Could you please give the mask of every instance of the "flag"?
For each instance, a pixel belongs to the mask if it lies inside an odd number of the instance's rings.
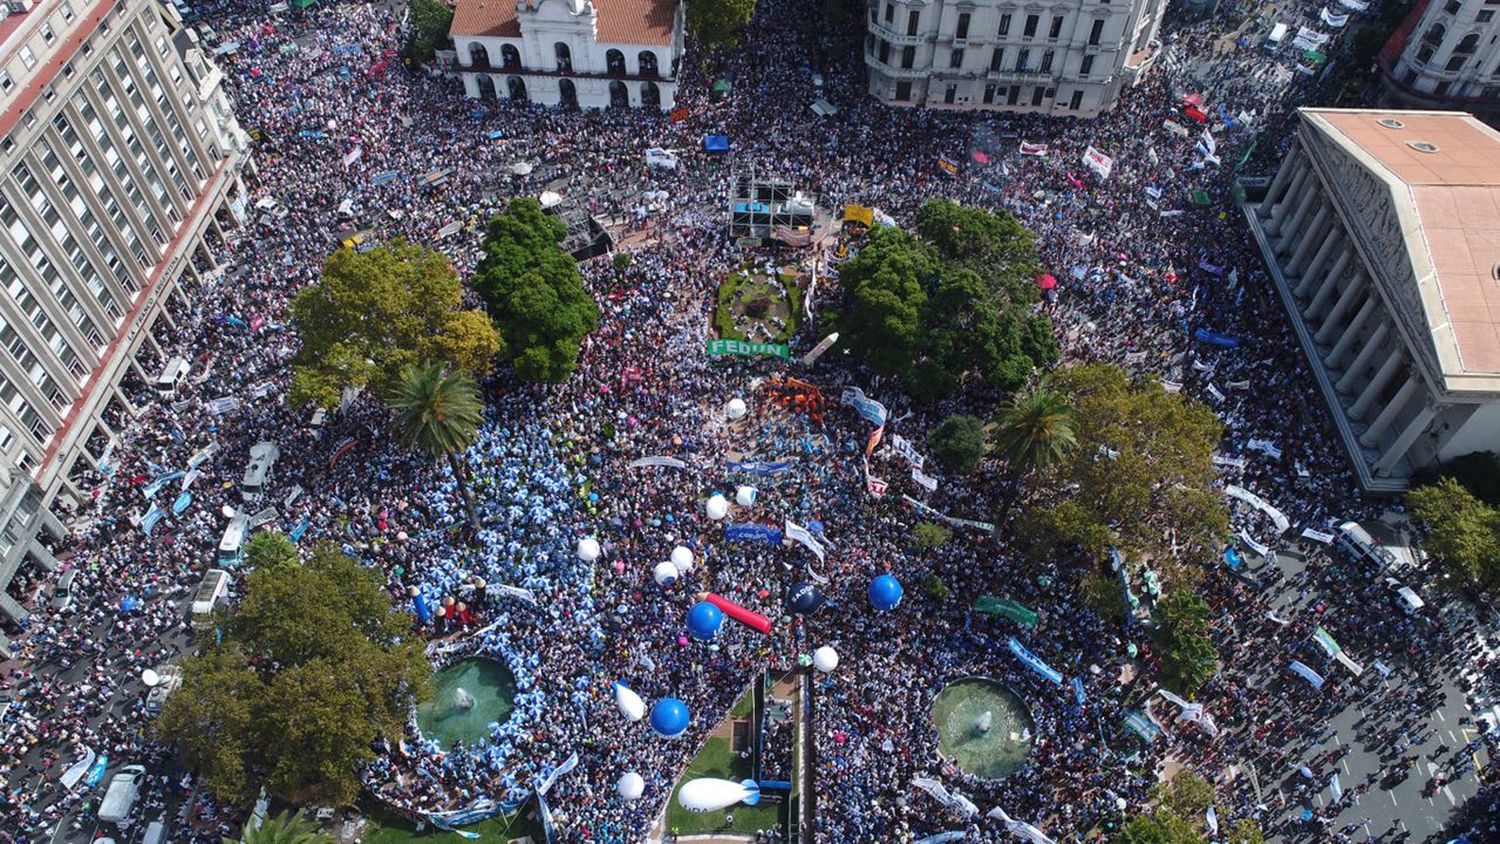
[[[1202,130],[1200,143],[1207,149],[1209,156],[1216,154],[1216,141],[1209,129],[1206,127]]]
[[[1219,830],[1218,820],[1215,807],[1211,804],[1206,808],[1205,818],[1206,824],[1211,835],[1217,835]]]
[[[481,838],[481,834],[468,831],[454,829],[453,832],[463,838],[472,840]]]
[[[867,488],[871,496],[875,498],[882,498],[888,487],[888,483],[876,477],[867,475]]]

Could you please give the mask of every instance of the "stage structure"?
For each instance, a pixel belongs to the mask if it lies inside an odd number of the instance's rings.
[[[566,225],[567,233],[560,245],[564,251],[581,261],[604,254],[611,248],[612,241],[604,226],[590,213],[587,203],[571,196],[563,195],[559,201],[545,210],[556,216]]]
[[[741,245],[752,246],[768,245],[773,241],[794,246],[811,245],[816,204],[815,195],[797,189],[790,180],[758,177],[753,171],[735,175],[728,211],[728,235]]]

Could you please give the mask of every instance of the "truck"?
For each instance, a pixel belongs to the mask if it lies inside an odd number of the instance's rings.
[[[272,441],[260,441],[250,448],[250,460],[246,467],[241,483],[241,493],[247,500],[259,496],[271,480],[273,468],[280,455],[279,447]]]
[[[1268,54],[1275,53],[1285,39],[1289,28],[1288,24],[1279,22],[1274,25],[1263,46],[1264,51]]]
[[[145,768],[140,765],[128,765],[112,778],[104,797],[101,802],[97,814],[99,821],[119,824],[127,820],[139,796],[140,788],[144,782],[146,774]]]

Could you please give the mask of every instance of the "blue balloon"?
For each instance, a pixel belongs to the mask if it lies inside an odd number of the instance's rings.
[[[653,705],[649,718],[652,729],[659,735],[666,738],[674,738],[683,734],[689,727],[691,718],[687,706],[681,701],[675,698],[663,698]]]
[[[724,614],[717,606],[706,601],[702,601],[695,604],[687,613],[686,624],[690,633],[694,638],[702,640],[709,640],[714,638],[722,627],[724,620]]]
[[[889,574],[882,574],[871,581],[868,590],[868,598],[872,606],[879,611],[887,611],[896,607],[900,602],[904,593],[903,587],[895,577]]]

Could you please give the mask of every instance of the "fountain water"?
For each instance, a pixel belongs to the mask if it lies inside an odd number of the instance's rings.
[[[974,730],[976,734],[981,735],[987,734],[990,730],[992,726],[993,714],[992,710],[985,710],[977,719],[974,725]]]
[[[453,704],[455,708],[462,710],[468,710],[473,708],[476,703],[474,696],[462,687],[455,688],[453,699]]]

